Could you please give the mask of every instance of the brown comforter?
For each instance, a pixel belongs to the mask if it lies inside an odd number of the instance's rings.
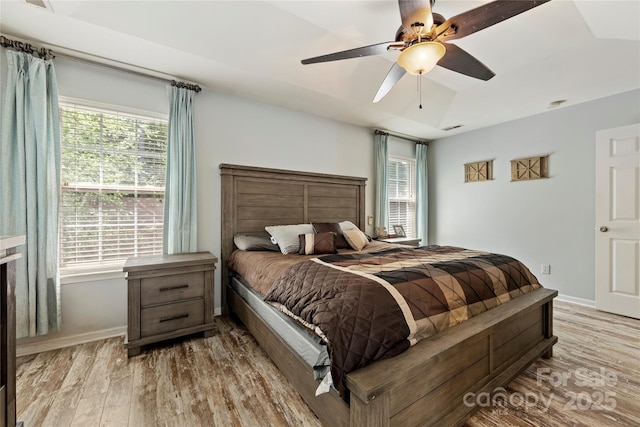
[[[318,257],[318,255],[300,255],[296,253],[284,255],[280,252],[258,251],[245,251],[235,250],[228,261],[228,266],[230,270],[238,274],[255,290],[263,297],[268,293],[275,281],[283,271],[294,264]],[[388,243],[377,241],[371,241],[361,252],[375,252],[391,248],[404,247],[401,245]],[[355,253],[356,251],[349,249],[341,249],[339,253]]]
[[[331,362],[331,371],[335,388],[344,396],[346,374],[379,359],[391,357],[403,351],[420,340],[539,287],[537,279],[522,263],[508,256],[453,247],[428,246],[416,249],[406,247],[389,249],[378,252],[330,255],[303,261],[285,269],[272,286],[265,299],[289,315],[303,322],[327,341]]]

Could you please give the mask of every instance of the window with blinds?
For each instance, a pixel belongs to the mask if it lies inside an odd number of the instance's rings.
[[[167,133],[167,120],[129,114],[75,104],[60,103],[61,139],[60,263],[63,272],[81,268],[117,266],[128,257],[162,253],[163,217],[163,205],[166,163]]]
[[[387,228],[393,234],[393,225],[402,225],[408,238],[416,236],[416,206],[415,183],[415,160],[407,159],[389,158],[388,163],[388,180],[387,180],[389,204],[389,223]]]

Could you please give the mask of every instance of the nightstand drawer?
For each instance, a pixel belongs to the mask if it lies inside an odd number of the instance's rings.
[[[172,275],[141,279],[140,291],[141,290],[140,302],[142,307],[170,302],[180,301],[204,296],[204,275],[201,271],[187,274]]]
[[[204,324],[204,298],[195,300],[142,309],[140,315],[140,333],[141,337],[150,336],[193,326]]]

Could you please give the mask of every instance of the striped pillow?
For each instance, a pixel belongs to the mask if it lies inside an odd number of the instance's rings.
[[[324,232],[322,233],[314,233],[300,234],[299,237],[300,248],[298,253],[302,255],[325,254],[333,254],[337,253],[336,244],[336,234],[333,232]]]

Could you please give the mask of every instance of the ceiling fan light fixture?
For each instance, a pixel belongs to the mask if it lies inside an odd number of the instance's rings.
[[[432,70],[440,59],[444,56],[446,49],[442,43],[427,41],[423,42],[417,43],[404,49],[399,55],[397,59],[398,64],[402,67],[409,73],[415,75],[424,74]]]

